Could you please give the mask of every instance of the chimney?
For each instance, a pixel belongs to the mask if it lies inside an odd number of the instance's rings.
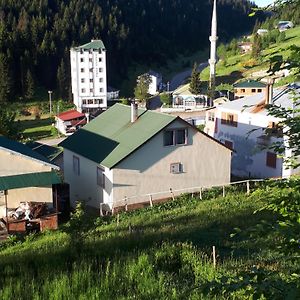
[[[274,80],[273,78],[269,78],[267,82],[266,90],[265,103],[266,105],[271,104],[272,104],[273,96],[273,88]]]
[[[138,105],[134,102],[132,102],[131,105],[131,123],[134,123],[138,118]]]

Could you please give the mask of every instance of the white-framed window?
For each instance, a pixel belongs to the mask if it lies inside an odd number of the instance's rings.
[[[84,62],[84,58],[80,58],[80,62]]]
[[[103,99],[95,99],[95,104],[103,104]]]
[[[81,90],[82,93],[85,93],[86,91],[85,87],[84,89],[83,87]]]
[[[99,62],[102,62],[102,58],[100,56],[99,58]]]
[[[170,166],[170,173],[173,174],[178,174],[183,173],[183,165],[179,162],[175,162],[177,163],[171,163]]]
[[[208,115],[208,120],[210,121],[214,121],[215,120],[215,116],[213,112],[209,112]]]
[[[100,88],[99,91],[102,92],[103,92],[103,88]]]
[[[89,71],[92,72],[93,72],[93,68],[90,68]]]
[[[89,62],[92,62],[94,60],[91,58],[89,58]]]
[[[103,82],[103,78],[99,78],[99,82]]]
[[[82,104],[87,104],[87,100],[85,99],[83,99],[82,102]]]
[[[73,170],[74,174],[75,174],[79,176],[80,174],[80,162],[79,157],[78,157],[74,155],[73,156]]]
[[[93,79],[92,78],[88,81],[91,83],[93,83]]]
[[[179,145],[183,145],[187,144],[187,132],[188,132],[186,128],[182,128],[184,129],[172,129],[164,131],[164,146]]]
[[[83,78],[81,78],[81,83],[84,83],[85,81],[85,79]]]
[[[80,69],[81,73],[84,73],[84,68],[82,68]]]
[[[99,68],[99,72],[103,72],[103,68]]]
[[[90,87],[90,93],[94,92],[93,91],[92,87],[91,89]]]
[[[102,167],[97,167],[97,185],[103,188],[104,190],[105,186],[105,176],[104,169],[100,168]]]

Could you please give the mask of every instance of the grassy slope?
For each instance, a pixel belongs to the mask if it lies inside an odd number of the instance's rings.
[[[290,286],[285,277],[290,273],[299,271],[299,265],[289,257],[280,256],[275,249],[278,239],[271,230],[266,229],[261,237],[252,238],[248,233],[229,238],[236,226],[243,232],[263,219],[274,219],[274,216],[264,213],[252,213],[266,204],[268,195],[279,190],[275,188],[265,193],[258,191],[249,196],[236,192],[228,194],[225,199],[207,192],[205,200],[184,196],[172,202],[150,208],[128,213],[120,214],[120,222],[117,226],[117,217],[107,219],[87,220],[85,224],[78,220],[73,222],[71,227],[65,226],[61,230],[28,237],[24,242],[11,246],[2,246],[0,253],[0,299],[7,299],[28,299],[197,299],[226,299],[234,297],[238,299],[247,299],[255,293],[273,297],[268,299],[283,299],[289,291]],[[218,267],[214,270],[211,260],[211,248],[214,244],[217,250]]]
[[[252,67],[248,68],[243,67],[243,63],[250,59],[250,54],[238,55],[232,56],[228,58],[226,66],[223,65],[221,61],[219,61],[216,68],[217,78],[218,83],[228,83],[232,84],[238,79],[244,77],[248,77],[251,73],[262,70],[267,70],[269,67],[269,58],[274,55],[282,55],[285,59],[289,53],[288,47],[292,45],[300,46],[300,27],[296,27],[286,31],[286,40],[279,44],[273,44],[267,49],[263,51],[261,57],[261,61]],[[201,80],[208,80],[209,76],[209,68],[205,68],[201,74]]]

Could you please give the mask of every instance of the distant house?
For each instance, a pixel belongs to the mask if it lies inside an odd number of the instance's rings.
[[[294,27],[293,22],[289,21],[279,21],[277,27],[280,32],[285,31],[289,29]]]
[[[21,202],[40,202],[47,203],[49,207],[53,206],[53,195],[52,185],[61,182],[55,171],[60,168],[51,163],[44,157],[23,144],[15,141],[10,140],[0,135],[0,218],[5,217],[7,213],[6,209],[14,209],[18,207]]]
[[[135,197],[127,202],[134,205],[145,202],[149,203],[149,196],[141,196],[149,193],[153,194],[153,200],[162,199],[170,196],[170,187],[174,190],[192,187],[208,186],[230,182],[230,169],[231,151],[215,140],[178,117],[147,110],[139,109],[133,103],[131,107],[120,104],[116,104],[65,140],[60,144],[64,149],[64,171],[65,181],[70,184],[70,197],[73,204],[78,200],[83,200],[90,207],[99,209],[100,204],[106,204],[109,208],[123,206],[127,198]]]
[[[241,51],[241,53],[246,53],[252,51],[252,47],[253,43],[251,42],[241,42],[237,44],[239,45],[238,46]]]
[[[107,100],[109,101],[118,100],[119,98],[119,94],[120,90],[118,90],[110,86],[108,86],[107,89]]]
[[[152,70],[146,73],[149,75],[151,79],[151,84],[150,82],[149,88],[148,90],[149,94],[154,95],[158,93],[162,84],[162,76],[161,74],[156,72]]]
[[[173,92],[172,106],[175,108],[193,109],[198,108],[202,108],[206,106],[207,100],[207,96],[203,95],[196,95],[192,94],[189,90],[189,84],[185,84],[185,85],[180,86],[175,90]]]
[[[55,117],[56,121],[55,125],[59,132],[60,132],[65,135],[70,135],[72,134],[78,129],[87,123],[86,116],[84,113],[79,112],[75,110],[71,110],[61,113]]]
[[[293,97],[291,91],[300,96],[300,84],[296,84],[286,87],[275,89],[269,84],[264,93],[262,93],[225,103],[215,108],[210,114],[210,122],[205,129],[206,132],[234,150],[232,161],[232,174],[243,177],[253,177],[264,178],[289,176],[300,171],[285,167],[282,157],[278,156],[269,147],[275,142],[282,144],[287,143],[287,138],[282,131],[278,124],[281,120],[280,118],[270,115],[265,107],[272,104],[286,108],[293,107]],[[291,149],[286,149],[283,157],[289,157],[291,154]],[[266,134],[266,128],[268,133]]]
[[[261,36],[267,34],[268,34],[269,30],[265,29],[258,29],[257,32],[257,34]]]
[[[234,98],[236,99],[241,98],[243,97],[265,92],[266,86],[266,84],[262,82],[254,80],[245,80],[247,81],[242,81],[233,85],[234,89]]]

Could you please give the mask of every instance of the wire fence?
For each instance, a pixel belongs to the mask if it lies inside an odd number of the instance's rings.
[[[128,211],[131,206],[135,205],[144,206],[148,206],[153,207],[154,203],[157,202],[170,199],[175,200],[175,198],[183,194],[189,194],[193,197],[198,197],[201,201],[204,197],[205,193],[214,193],[215,196],[220,196],[221,194],[224,198],[228,192],[243,191],[248,195],[254,187],[263,182],[281,180],[287,178],[273,178],[271,179],[253,179],[245,180],[222,184],[215,185],[194,187],[179,189],[175,189],[171,188],[166,191],[156,192],[138,195],[130,196],[125,196],[121,199],[118,199],[114,201],[102,203],[100,205],[100,214],[102,217],[107,209],[103,209],[109,205],[112,208],[111,211],[113,215],[116,210],[125,209],[123,210]]]

